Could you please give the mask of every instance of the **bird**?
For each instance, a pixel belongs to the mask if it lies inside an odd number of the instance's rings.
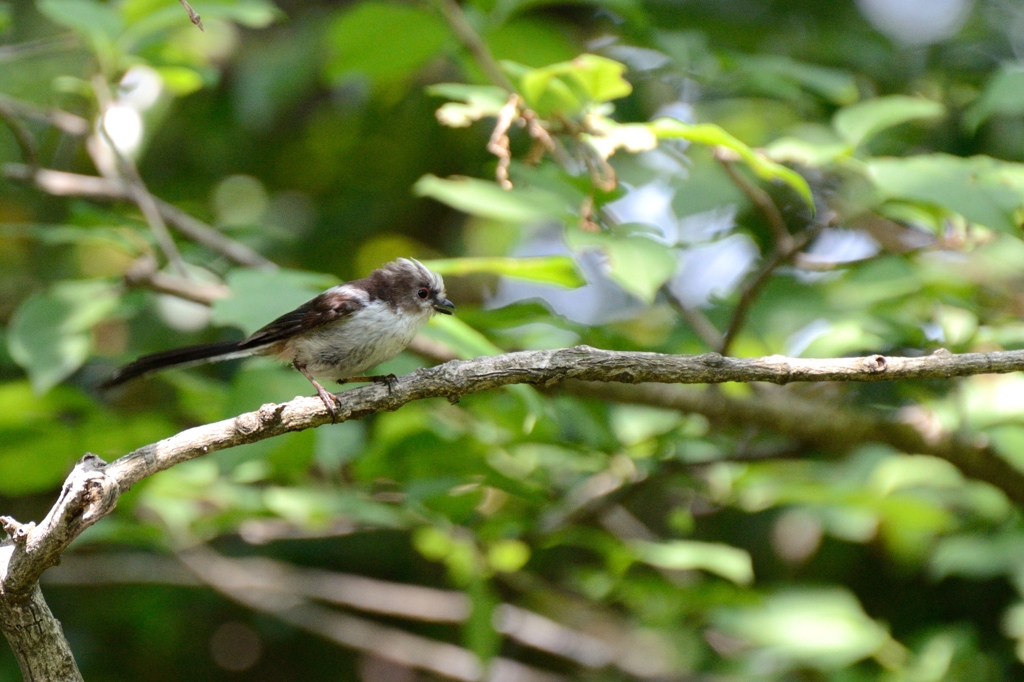
[[[435,313],[454,315],[455,305],[448,299],[442,277],[413,258],[399,258],[375,270],[366,277],[334,286],[266,325],[241,341],[228,341],[184,347],[144,356],[118,369],[100,385],[101,391],[167,368],[188,366],[256,355],[275,357],[290,364],[310,381],[333,420],[337,418],[337,397],[325,389],[316,377],[341,383],[369,381],[386,383],[391,390],[396,379],[393,375],[361,376],[364,372],[397,356]]]

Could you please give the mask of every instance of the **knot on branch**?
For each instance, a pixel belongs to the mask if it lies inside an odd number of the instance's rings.
[[[724,358],[719,352],[708,352],[698,356],[697,360],[709,367],[721,367],[724,363]]]
[[[0,527],[10,538],[16,545],[24,545],[30,533],[35,526],[33,522],[22,524],[17,521],[12,517],[8,516],[0,516]]]
[[[76,534],[105,516],[114,506],[121,492],[118,482],[105,473],[106,462],[96,455],[87,453],[77,464],[63,486],[62,491],[54,510],[60,510],[60,518],[54,521],[59,524],[62,520],[68,531]],[[49,531],[60,531],[59,527],[54,527],[50,524]],[[52,513],[53,509],[43,523],[45,528]]]
[[[887,361],[885,357],[879,354],[875,354],[864,359],[864,364],[867,370],[873,373],[880,373],[886,371],[888,367]]]
[[[279,421],[286,404],[265,403],[256,411],[237,416],[234,421],[236,429],[243,435],[250,435],[259,431]]]

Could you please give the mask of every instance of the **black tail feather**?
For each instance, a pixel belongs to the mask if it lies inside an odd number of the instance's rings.
[[[207,362],[215,362],[251,354],[255,349],[244,347],[245,341],[228,341],[180,348],[144,356],[118,369],[98,387],[102,390],[108,389],[149,373],[168,368]]]

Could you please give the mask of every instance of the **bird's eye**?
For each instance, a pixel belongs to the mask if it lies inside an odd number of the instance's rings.
[[[418,297],[422,299],[426,299],[429,295],[429,290],[426,288],[420,288],[417,293]]]

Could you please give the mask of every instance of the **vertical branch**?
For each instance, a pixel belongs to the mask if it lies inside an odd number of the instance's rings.
[[[791,239],[788,248],[784,250],[776,249],[755,276],[744,288],[734,311],[728,328],[723,337],[719,352],[726,356],[745,322],[749,309],[760,293],[772,273],[780,266],[788,261],[813,239],[820,231],[822,227],[821,223],[817,223],[796,237]]]
[[[731,150],[719,148],[714,152],[715,159],[719,161],[725,171],[733,182],[762,214],[772,229],[775,240],[776,250],[788,250],[791,245],[792,238],[781,212],[769,194],[762,188],[750,182],[736,169]]]
[[[38,155],[34,138],[28,129],[17,116],[15,110],[4,101],[0,99],[0,119],[11,131],[21,151],[23,160],[31,168],[37,169],[39,165]]]
[[[134,162],[118,148],[106,127],[106,115],[110,98],[106,82],[99,75],[93,79],[94,89],[100,105],[97,128],[103,140],[110,149],[117,162],[118,169],[125,180],[132,199],[139,208],[150,227],[159,246],[172,266],[184,277],[188,276],[184,261],[162,216],[154,198],[145,185]]]
[[[497,85],[512,93],[516,93],[516,88],[500,68],[487,46],[471,24],[456,0],[431,0],[433,4],[444,17],[461,43],[470,53],[489,79]]]
[[[743,289],[727,330],[722,337],[718,350],[722,355],[727,355],[733,343],[741,330],[751,306],[772,274],[777,268],[791,259],[818,234],[823,226],[822,222],[817,222],[796,237],[791,234],[780,210],[772,198],[765,190],[749,181],[735,168],[735,160],[730,150],[717,148],[714,155],[730,178],[764,217],[771,228],[774,239],[774,249],[753,279],[749,281]]]
[[[0,591],[0,630],[6,638],[17,660],[24,680],[28,682],[84,682],[61,626],[46,603],[39,585],[35,583],[25,598],[10,599]],[[0,546],[0,556],[12,546]]]

